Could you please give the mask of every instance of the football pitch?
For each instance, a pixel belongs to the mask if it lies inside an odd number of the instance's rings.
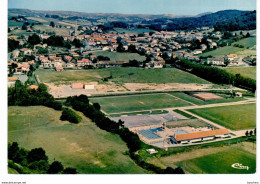
[[[117,113],[128,112],[137,111],[148,110],[165,108],[174,107],[178,107],[189,106],[193,105],[191,104],[186,101],[179,99],[178,99],[171,95],[167,94],[145,94],[141,95],[132,95],[122,96],[104,97],[90,98],[91,103],[98,103],[101,105],[101,109],[110,114],[111,113]]]
[[[214,122],[224,126],[233,130],[240,130],[244,129],[255,128],[256,126],[256,104],[254,103],[249,103],[251,104],[235,105],[227,106],[215,107],[207,108],[191,109],[187,111],[189,111]]]

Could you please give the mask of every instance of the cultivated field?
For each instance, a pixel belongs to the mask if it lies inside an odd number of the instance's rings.
[[[254,79],[256,80],[256,67],[233,67],[235,68],[229,67],[225,67],[224,69],[229,72],[235,75],[238,74],[240,74],[242,76]]]
[[[145,56],[142,56],[136,53],[122,53],[116,52],[100,51],[90,51],[90,53],[91,53],[98,56],[104,56],[109,57],[111,62],[122,61],[129,62],[129,60],[134,60],[134,59],[138,61],[142,62],[146,59]]]
[[[165,94],[146,94],[144,95],[130,95],[126,96],[106,97],[90,98],[90,101],[94,103],[95,102],[99,103],[101,105],[101,109],[108,113],[118,113],[136,111],[146,110],[157,109],[172,107],[175,107],[190,106],[191,104],[173,97],[171,95]]]
[[[251,104],[235,105],[228,106],[214,107],[209,108],[191,109],[187,111],[189,111],[214,122],[233,130],[240,130],[244,129],[255,128],[256,126],[256,104],[254,103],[249,103]]]
[[[75,167],[79,173],[119,173],[145,173],[145,171],[135,164],[128,156],[124,154],[128,149],[119,136],[99,129],[96,125],[84,116],[81,123],[77,125],[64,121],[59,120],[61,112],[46,107],[38,106],[22,107],[10,106],[8,113],[8,141],[16,141],[22,147],[29,149],[41,147],[45,150],[49,158],[49,162],[53,162],[54,159],[60,161],[66,167]]]

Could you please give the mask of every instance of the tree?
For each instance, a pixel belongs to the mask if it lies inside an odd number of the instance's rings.
[[[27,30],[27,25],[24,23],[22,27],[22,30]]]
[[[36,161],[38,161],[43,160],[48,161],[48,157],[46,156],[45,151],[41,148],[34,148],[36,149],[32,149],[28,154],[27,159],[29,163]]]
[[[101,108],[100,104],[98,103],[93,103],[93,105],[96,110],[100,110]]]
[[[256,135],[256,127],[254,130],[254,135]]]
[[[63,174],[77,174],[77,172],[75,168],[71,168],[69,167],[65,169],[64,168]]]
[[[249,136],[249,132],[247,130],[245,134],[246,136],[247,138]]]
[[[55,26],[55,24],[52,20],[50,23],[50,26],[54,28]]]
[[[251,129],[250,134],[251,137],[253,135],[253,131]]]
[[[54,161],[49,167],[48,172],[50,174],[56,174],[63,171],[64,168],[62,164],[60,164],[62,163],[58,161]]]
[[[120,118],[118,122],[118,123],[120,127],[124,127],[124,120],[123,122]]]
[[[11,31],[9,27],[8,29],[8,33],[12,32]]]
[[[28,43],[32,45],[35,45],[40,43],[41,41],[40,37],[36,34],[34,32],[34,34],[28,37]]]
[[[246,37],[250,37],[250,33],[248,32],[247,31]]]
[[[60,120],[65,121],[67,120],[68,121],[72,123],[75,123],[76,124],[80,122],[81,121],[81,117],[75,113],[75,112],[70,109],[66,108],[64,108],[62,112],[62,114],[60,118]]]

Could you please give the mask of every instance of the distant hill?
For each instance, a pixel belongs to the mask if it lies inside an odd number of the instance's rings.
[[[233,18],[231,19],[220,21],[215,23],[214,28],[216,31],[228,31],[245,30],[251,30],[256,29],[256,11],[252,11]]]
[[[172,19],[172,22],[167,24],[167,30],[189,30],[194,29],[200,27],[214,27],[214,26],[217,22],[224,21],[228,21],[235,18],[243,15],[247,13],[250,13],[250,11],[230,10],[222,10],[224,11],[219,11],[215,13],[212,13],[200,16],[200,17],[180,18],[176,18]]]

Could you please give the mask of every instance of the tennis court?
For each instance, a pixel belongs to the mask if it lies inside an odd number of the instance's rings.
[[[143,136],[150,140],[153,139],[157,139],[162,138],[158,135],[154,133],[160,131],[162,131],[162,129],[160,128],[156,128],[152,129],[148,129],[136,131],[139,133]]]

